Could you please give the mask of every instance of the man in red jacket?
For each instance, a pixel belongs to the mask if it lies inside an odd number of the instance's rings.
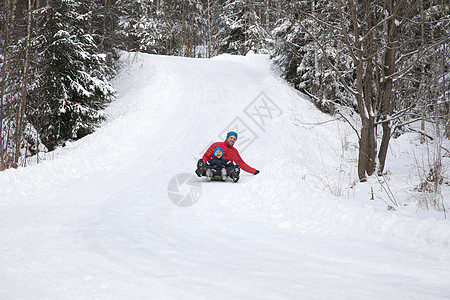
[[[223,151],[223,158],[227,159],[233,162],[236,165],[231,167],[226,168],[228,176],[236,183],[239,179],[240,170],[241,168],[245,171],[257,175],[260,171],[251,167],[245,163],[239,154],[238,150],[234,146],[237,139],[237,133],[232,131],[227,134],[227,139],[223,142],[217,142],[212,144],[207,150],[201,159],[197,162],[197,170],[195,171],[198,177],[205,176],[205,171],[203,167],[205,162],[214,157],[213,151],[216,147],[220,147]]]

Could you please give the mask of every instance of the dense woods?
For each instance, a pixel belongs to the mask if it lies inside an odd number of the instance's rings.
[[[24,164],[26,157],[55,149],[66,141],[78,139],[92,132],[105,117],[103,110],[114,98],[114,91],[110,82],[119,66],[118,61],[120,51],[132,51],[157,54],[207,58],[224,53],[244,55],[250,51],[269,54],[285,79],[297,89],[307,94],[319,109],[331,115],[344,118],[344,112],[359,115],[360,126],[354,128],[359,140],[358,177],[363,182],[368,175],[383,173],[390,139],[403,132],[414,129],[409,124],[418,124],[424,139],[450,138],[449,110],[450,64],[450,4],[444,0],[383,0],[375,1],[339,0],[282,1],[270,0],[76,0],[3,0],[0,12],[1,101],[0,106],[0,170]],[[433,137],[428,133],[430,128],[434,131]]]

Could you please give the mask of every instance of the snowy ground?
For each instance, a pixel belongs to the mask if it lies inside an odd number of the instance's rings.
[[[450,299],[450,225],[442,213],[417,210],[412,189],[417,182],[413,171],[425,160],[415,135],[405,135],[392,142],[389,154],[387,187],[398,204],[393,212],[386,209],[393,202],[375,177],[367,183],[352,184],[355,180],[356,137],[348,125],[319,112],[271,71],[267,57],[249,54],[245,57],[223,56],[208,60],[142,55],[124,57],[127,63],[115,84],[119,99],[108,108],[110,118],[96,133],[49,154],[46,161],[37,165],[0,173],[0,299],[287,299]],[[240,132],[236,146],[247,163],[262,171],[256,176],[244,172],[239,183],[207,182],[192,175],[196,161],[211,142],[222,140],[229,128]],[[449,194],[447,188],[442,195],[448,202]]]

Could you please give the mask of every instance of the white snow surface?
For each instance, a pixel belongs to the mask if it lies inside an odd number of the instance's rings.
[[[450,225],[442,212],[421,210],[409,199],[414,193],[414,170],[425,155],[415,135],[406,134],[391,142],[387,166],[390,175],[383,179],[397,202],[393,210],[386,210],[391,200],[376,178],[370,178],[367,183],[356,183],[357,137],[348,124],[321,113],[307,100],[276,75],[267,56],[251,54],[244,56],[223,55],[212,59],[195,59],[137,54],[123,54],[124,67],[114,83],[119,98],[106,110],[110,118],[95,133],[48,154],[44,162],[0,173],[0,299],[450,299]],[[257,176],[242,171],[240,182],[207,182],[205,178],[190,177],[186,184],[179,183],[178,195],[192,195],[198,201],[187,207],[175,205],[171,200],[174,178],[193,173],[197,161],[212,142],[222,141],[229,128],[240,132],[236,146],[247,163],[262,172]],[[444,200],[448,201],[448,189],[443,191]]]

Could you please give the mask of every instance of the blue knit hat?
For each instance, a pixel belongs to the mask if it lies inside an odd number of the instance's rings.
[[[226,139],[227,139],[231,136],[235,136],[237,140],[238,136],[237,133],[233,131],[229,131],[231,132],[228,132]]]
[[[214,157],[217,150],[220,150],[221,152],[223,156],[223,152],[222,148],[219,147],[215,147],[213,151]]]

